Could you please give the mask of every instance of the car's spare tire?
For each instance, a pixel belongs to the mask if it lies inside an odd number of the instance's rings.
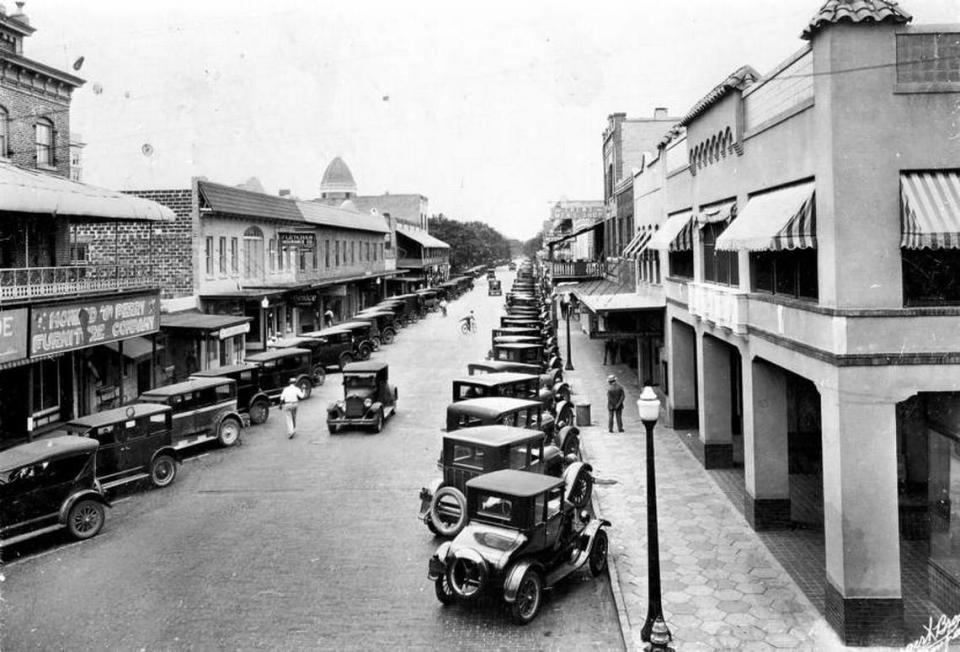
[[[454,487],[445,486],[438,489],[432,498],[429,510],[429,519],[438,534],[447,537],[456,536],[463,528],[467,519],[466,499],[463,493]]]
[[[448,558],[446,576],[449,588],[460,600],[467,601],[477,598],[486,587],[489,574],[489,570],[485,561],[477,551],[470,549],[463,549],[455,552],[452,558]]]
[[[594,480],[592,473],[592,468],[589,464],[581,462],[576,462],[566,467],[563,473],[563,477],[565,490],[565,499],[576,507],[581,508],[585,507],[589,502],[592,495],[592,491]]]

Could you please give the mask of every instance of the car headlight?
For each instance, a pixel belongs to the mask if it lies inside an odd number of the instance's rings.
[[[363,404],[365,408],[369,408],[371,407],[373,403],[372,399],[368,397],[364,400]]]

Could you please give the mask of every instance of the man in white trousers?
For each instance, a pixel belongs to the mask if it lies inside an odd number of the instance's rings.
[[[288,434],[288,438],[292,439],[295,435],[296,431],[296,418],[298,402],[304,398],[304,393],[297,385],[297,378],[290,378],[288,385],[282,392],[280,396],[280,402],[285,416]]]

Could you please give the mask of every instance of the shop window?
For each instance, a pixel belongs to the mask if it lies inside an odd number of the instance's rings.
[[[227,254],[226,237],[219,237],[218,247],[219,251],[219,271],[221,275],[226,275],[227,271]]]
[[[694,260],[692,251],[678,251],[676,252],[670,252],[668,256],[669,264],[669,272],[671,276],[683,278],[693,278],[694,272]]]
[[[908,306],[953,305],[960,305],[960,249],[901,249],[904,304]]]
[[[703,246],[704,276],[705,281],[732,286],[737,286],[739,282],[738,255],[736,251],[725,251],[717,250],[715,246],[716,240],[726,227],[726,223],[719,222],[705,225],[701,231]]]
[[[205,263],[206,275],[211,278],[214,274],[214,250],[213,237],[208,235],[205,239]]]
[[[58,367],[58,360],[50,359],[35,364],[32,370],[32,413],[36,414],[54,410],[59,408],[60,390]]]
[[[356,262],[356,256],[355,254],[356,244],[355,240],[350,242],[351,264],[355,264]]]

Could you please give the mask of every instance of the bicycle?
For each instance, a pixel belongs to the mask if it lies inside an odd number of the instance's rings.
[[[461,319],[460,328],[461,334],[476,333],[478,332],[478,327],[476,319],[465,318]]]

